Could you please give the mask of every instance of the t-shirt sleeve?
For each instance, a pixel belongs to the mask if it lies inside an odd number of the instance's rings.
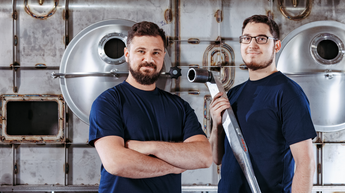
[[[120,113],[121,109],[119,108],[114,96],[109,93],[110,92],[105,92],[98,97],[93,103],[90,113],[89,120],[89,144],[94,147],[94,141],[102,137],[114,135],[112,136],[119,136],[124,138],[124,133],[123,124]]]
[[[292,91],[287,92],[282,99],[282,131],[287,143],[287,144],[291,145],[295,143],[316,137],[316,133],[311,117],[309,105],[309,101],[301,88],[293,88]]]
[[[184,106],[186,114],[185,119],[184,128],[184,132],[183,141],[187,139],[192,136],[201,134],[206,136],[202,129],[201,124],[200,124],[194,111],[187,102],[184,101]]]

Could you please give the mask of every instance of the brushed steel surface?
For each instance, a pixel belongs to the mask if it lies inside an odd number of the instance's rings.
[[[338,37],[340,41],[345,41],[345,25],[335,21],[318,21],[309,23],[298,28],[291,32],[282,42],[282,48],[277,57],[277,68],[299,84],[303,89],[310,101],[311,113],[314,124],[317,131],[327,132],[338,131],[345,128],[345,101],[343,100],[345,96],[345,73],[345,61],[342,57],[337,63],[332,64],[322,63],[313,56],[313,51],[311,48],[314,38],[317,38],[321,34],[327,33]],[[339,45],[339,55],[344,55],[343,51]],[[337,42],[334,39],[334,43],[344,44],[344,42]]]
[[[0,58],[1,58],[0,62],[0,66],[11,66],[9,65],[13,63],[13,52],[12,54],[13,40],[12,32],[13,30],[13,21],[11,13],[12,13],[12,7],[11,0],[6,0],[4,1],[0,1],[0,24],[1,28],[0,30],[1,34],[0,43]]]

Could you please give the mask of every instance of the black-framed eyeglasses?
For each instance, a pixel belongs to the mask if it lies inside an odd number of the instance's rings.
[[[273,37],[269,37],[265,35],[253,36],[255,37],[245,35],[243,36],[238,37],[240,38],[240,43],[247,44],[251,43],[253,37],[254,38],[255,38],[256,43],[259,44],[266,44],[268,40],[269,39],[278,40],[278,39]]]

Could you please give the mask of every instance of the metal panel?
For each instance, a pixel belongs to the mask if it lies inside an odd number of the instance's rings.
[[[345,151],[345,146],[342,144],[326,144],[324,147],[325,154],[324,159],[324,184],[329,184],[336,185],[334,184],[341,185],[345,185],[345,168],[343,167],[345,158],[345,153],[341,153]]]
[[[170,30],[164,19],[164,14],[165,10],[169,8],[168,0],[160,1],[162,0],[122,0],[112,1],[82,0],[70,0],[69,3],[70,15],[71,37],[73,37],[88,26],[94,23],[105,20],[114,19],[124,19],[133,21],[137,22],[142,21],[150,21],[155,23],[163,28],[169,34]]]
[[[13,40],[12,32],[13,28],[12,7],[12,1],[10,0],[3,0],[5,1],[0,1],[0,24],[1,28],[0,51],[0,58],[1,58],[0,62],[0,66],[10,66],[13,62],[12,54]]]
[[[64,150],[63,146],[51,146],[45,145],[41,146],[33,145],[20,145],[20,148],[17,148],[17,156],[16,161],[18,168],[18,172],[16,176],[16,184],[34,184],[38,185],[53,184],[59,185],[60,184],[64,184],[64,162],[65,164],[64,155]]]
[[[65,33],[65,29],[64,27],[65,23],[64,18],[64,0],[59,0],[58,5],[56,11],[52,16],[45,19],[38,19],[33,17],[27,13],[24,9],[24,1],[17,1],[17,8],[19,16],[19,26],[18,24],[19,32],[18,36],[20,40],[19,44],[20,62],[20,66],[33,66],[38,63],[42,63],[48,66],[56,66],[60,63],[65,46],[64,37]],[[28,5],[33,13],[40,13],[44,15],[51,10],[54,6],[55,0],[45,0],[43,5],[39,5],[38,1],[29,0]]]
[[[69,147],[69,156],[70,160],[69,161],[70,169],[68,173],[69,177],[68,181],[70,182],[67,184],[78,185],[99,185],[100,177],[100,172],[101,162],[99,157],[94,147],[87,147],[80,145],[81,146],[75,145]]]
[[[2,145],[1,143],[0,148],[0,171],[0,184],[3,185],[12,185],[13,183],[13,167],[12,169],[13,162],[13,158],[12,149],[11,145]]]

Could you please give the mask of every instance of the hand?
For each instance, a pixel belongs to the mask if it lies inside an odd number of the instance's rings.
[[[213,121],[213,125],[216,126],[221,125],[222,123],[222,113],[223,113],[225,109],[230,108],[230,103],[228,99],[221,96],[224,94],[220,92],[217,94],[216,94],[210,104],[210,113]]]
[[[125,146],[126,148],[136,151],[145,155],[149,155],[153,153],[151,152],[150,151],[149,146],[149,142],[143,141],[132,140],[128,140],[127,142],[126,140]]]

